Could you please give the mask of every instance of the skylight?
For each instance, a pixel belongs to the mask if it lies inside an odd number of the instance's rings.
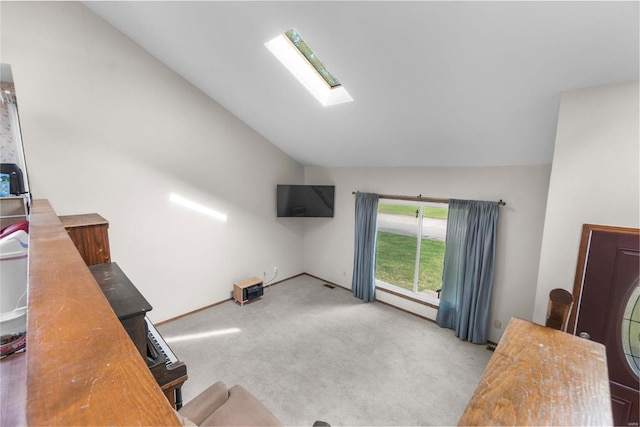
[[[284,33],[287,37],[300,52],[314,68],[331,88],[340,86],[339,81],[328,71],[324,65],[312,50],[306,43],[295,29],[292,29]]]
[[[334,105],[354,101],[339,81],[325,67],[310,47],[306,43],[295,29],[292,29],[264,44],[287,68],[318,100],[324,106]]]

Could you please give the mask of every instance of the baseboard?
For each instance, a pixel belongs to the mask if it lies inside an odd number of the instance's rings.
[[[382,304],[386,305],[395,309],[415,316],[422,319],[435,323],[434,320],[396,306],[392,304],[376,299],[376,302]],[[340,288],[347,291],[352,292],[352,290],[340,285],[326,280],[320,277],[307,273],[302,273],[306,275]],[[395,292],[380,288],[376,288],[376,291],[384,291],[393,294],[397,296],[403,297],[422,304],[432,307],[438,308],[434,306],[425,302],[409,298],[405,296]]]
[[[265,287],[271,287],[271,286],[279,284],[294,278],[299,277],[306,274],[307,273],[299,273],[299,274],[291,276],[269,284],[265,285]]]
[[[182,318],[199,312],[216,306],[222,304],[226,302],[233,301],[232,297],[219,301],[199,308],[182,314],[162,321],[160,322],[154,323],[155,326],[159,326]],[[267,288],[297,277],[304,275],[306,273],[301,273],[296,275],[288,277],[273,283],[266,285]]]
[[[338,287],[344,290],[346,290],[350,292],[352,291],[351,289],[343,286],[336,283],[331,282],[320,277],[307,273],[303,273],[299,275],[298,276],[302,275],[306,275],[308,276],[327,283],[336,287]],[[293,276],[296,277],[298,277],[297,276]]]
[[[233,298],[229,298],[197,309],[157,323],[154,325],[159,326],[199,312],[211,308],[229,301],[233,301]],[[304,272],[280,280],[265,286],[268,287],[282,283],[291,279],[305,275],[314,278],[346,291],[352,292],[352,290],[348,288],[309,273]],[[376,299],[377,303],[383,304],[400,311],[404,312],[436,324],[435,320],[426,317],[393,305],[383,301]],[[382,288],[378,288],[378,290],[386,292],[415,301],[434,308],[438,308],[428,303],[419,301],[418,301]],[[491,351],[495,350],[497,344],[491,341],[487,341],[487,349]]]
[[[376,300],[376,302],[382,304],[386,305],[395,309],[412,315],[427,321],[434,323],[436,323],[435,320],[429,318],[410,311],[396,306],[386,302],[380,300]]]
[[[160,322],[154,323],[155,326],[160,326],[164,324],[168,323],[199,312],[233,300],[233,298],[228,298],[200,308],[194,310]]]
[[[393,295],[413,302],[419,304],[432,308],[437,310],[439,307],[435,305],[425,301],[402,294],[398,292],[395,292],[391,290],[379,287],[377,287],[376,292],[380,291],[388,293]]]

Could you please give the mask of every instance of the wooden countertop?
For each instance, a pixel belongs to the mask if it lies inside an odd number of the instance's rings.
[[[2,395],[3,405],[10,401],[12,406],[25,408],[27,425],[180,425],[170,405],[129,337],[121,325],[51,206],[46,200],[35,200],[30,217],[29,297],[27,328],[26,374],[26,396],[14,395]],[[12,420],[0,420],[1,425],[13,424],[19,415]],[[17,401],[27,396],[26,402]]]
[[[108,221],[98,214],[96,213],[90,213],[88,214],[83,214],[69,215],[59,216],[60,221],[65,228],[82,227],[92,226],[99,225],[109,225]]]
[[[512,318],[494,354],[490,360],[480,382],[460,420],[458,425],[572,425],[588,426],[613,424],[605,348],[603,345],[523,320]]]

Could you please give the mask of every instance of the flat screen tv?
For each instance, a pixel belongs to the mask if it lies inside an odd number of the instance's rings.
[[[329,185],[277,185],[277,217],[334,217],[334,202],[335,186]]]

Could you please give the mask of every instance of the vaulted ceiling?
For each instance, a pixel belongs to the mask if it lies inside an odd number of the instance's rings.
[[[601,2],[534,2],[330,1],[128,2],[84,2],[87,6],[285,152],[308,166],[466,166],[538,164],[551,162],[561,92],[573,89],[639,79],[639,2]],[[354,98],[354,102],[325,108],[311,96],[263,45],[291,27],[296,29]]]

